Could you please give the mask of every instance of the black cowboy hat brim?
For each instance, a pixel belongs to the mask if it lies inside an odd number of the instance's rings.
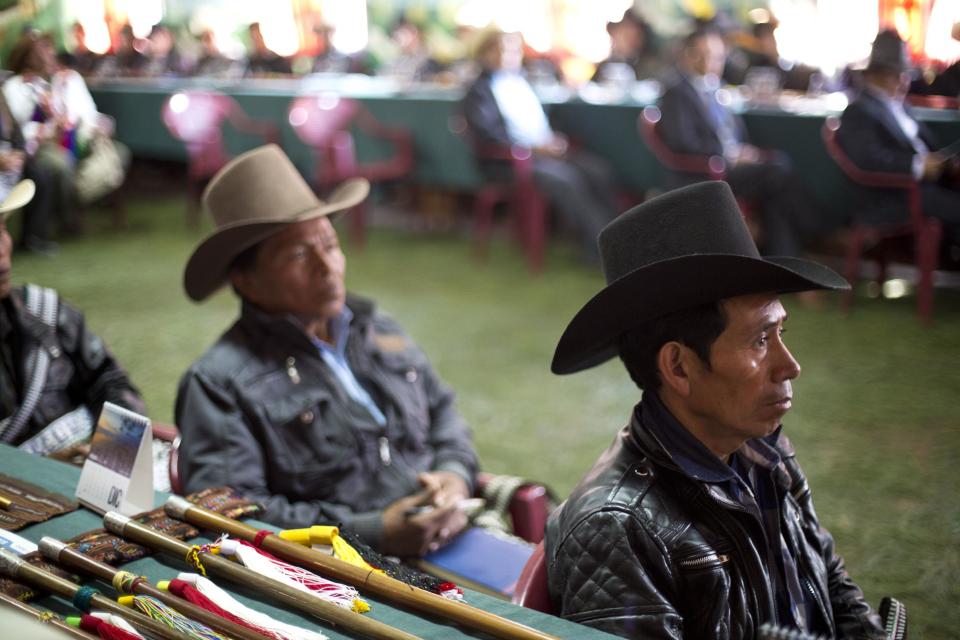
[[[622,334],[644,322],[669,313],[719,300],[748,294],[768,292],[785,293],[824,289],[841,290],[850,288],[847,281],[827,267],[800,258],[780,257],[757,258],[728,254],[697,254],[669,259],[639,268],[609,284],[582,307],[566,328],[557,346],[550,369],[557,374],[570,374],[598,365],[618,355],[618,341]]]

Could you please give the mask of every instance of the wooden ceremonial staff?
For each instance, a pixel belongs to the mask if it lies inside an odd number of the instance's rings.
[[[268,577],[263,576],[240,564],[209,552],[198,552],[198,556],[205,571],[222,576],[235,583],[260,592],[333,625],[338,625],[356,634],[380,640],[422,640],[416,636],[322,600],[311,594]],[[178,558],[189,565],[188,556],[192,554],[192,546],[115,512],[109,512],[104,517],[104,526],[108,531]]]
[[[383,574],[356,566],[296,543],[285,540],[276,535],[263,535],[260,545],[264,550],[282,559],[313,571],[327,578],[349,584],[360,590],[424,613],[444,618],[503,640],[558,640],[555,637],[458,601],[454,601],[407,584]],[[256,541],[258,529],[197,506],[178,496],[170,496],[165,504],[165,512],[172,517],[186,521],[198,527],[252,542]]]
[[[72,626],[57,616],[47,617],[42,612],[27,604],[0,592],[0,608],[6,606],[20,611],[27,615],[36,619],[42,623],[56,627],[59,631],[81,640],[99,640],[97,637],[81,629]]]
[[[132,594],[148,596],[156,599],[187,617],[238,640],[263,640],[264,636],[253,630],[215,614],[192,603],[151,585],[144,577],[131,582],[127,588]],[[69,547],[66,543],[51,537],[43,537],[39,543],[39,550],[46,558],[67,568],[87,573],[115,586],[113,580],[120,570],[89,557]]]
[[[0,549],[0,573],[24,582],[34,587],[59,595],[73,602],[75,596],[81,587],[74,583],[29,563],[22,558],[5,549]],[[164,640],[191,640],[188,636],[102,595],[98,593],[92,596],[90,602],[94,608],[122,617],[139,629]]]

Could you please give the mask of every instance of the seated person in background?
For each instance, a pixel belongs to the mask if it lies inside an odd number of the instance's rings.
[[[424,37],[423,31],[419,25],[405,17],[401,16],[393,25],[390,30],[390,40],[394,47],[394,56],[377,69],[377,74],[409,81],[428,81],[444,70],[444,66],[432,56]]]
[[[106,122],[99,112],[81,75],[72,69],[58,69],[50,36],[29,32],[21,37],[14,46],[9,57],[9,66],[15,75],[1,85],[5,100],[23,135],[26,153],[48,177],[51,182],[52,210],[60,214],[64,231],[75,232],[79,230],[78,200],[88,202],[102,196],[123,179],[123,172],[129,160],[129,150],[112,140]],[[97,147],[104,141],[110,146],[116,158],[116,163],[87,162],[99,151]],[[119,171],[119,175],[104,175],[105,172]]]
[[[86,37],[85,30],[80,22],[74,22],[71,29],[74,40],[74,47],[72,51],[64,51],[59,54],[58,58],[63,66],[74,70],[84,76],[90,76],[96,73],[103,58],[100,54],[90,51],[86,44]]]
[[[471,494],[478,465],[470,432],[455,407],[453,391],[439,379],[426,357],[395,321],[377,311],[372,301],[345,293],[345,259],[328,215],[353,207],[365,198],[369,186],[363,179],[346,182],[326,203],[319,200],[278,146],[269,145],[239,156],[212,179],[202,199],[217,228],[194,252],[185,268],[184,281],[188,297],[200,302],[228,281],[241,301],[240,319],[185,373],[178,390],[175,417],[181,431],[180,468],[186,491],[227,484],[265,506],[264,520],[286,528],[341,522],[383,553],[416,557],[446,542],[466,525],[466,516],[456,503]],[[415,515],[408,511],[418,506],[433,507]]]
[[[73,307],[59,300],[55,291],[35,286],[13,287],[11,283],[12,242],[6,226],[7,215],[29,202],[35,186],[27,179],[15,186],[0,206],[0,379],[0,442],[40,455],[49,455],[77,463],[85,459],[96,418],[105,400],[140,413],[145,411],[139,393],[101,339],[87,329],[83,315]]]
[[[591,261],[597,260],[596,236],[606,223],[616,216],[619,208],[614,198],[617,191],[610,168],[603,160],[584,151],[571,149],[565,136],[553,130],[535,92],[520,72],[522,52],[522,43],[519,35],[490,30],[480,38],[475,55],[482,70],[465,95],[461,106],[473,140],[476,144],[517,145],[529,148],[534,153],[533,180],[549,201],[578,233],[585,258]],[[483,161],[480,167],[489,180],[504,181],[511,179],[512,169],[507,161]]]
[[[728,185],[709,181],[670,192],[624,213],[605,229],[599,239],[607,286],[579,311],[561,337],[551,366],[555,374],[575,373],[619,355],[643,395],[628,423],[547,523],[545,549],[550,597],[558,614],[600,630],[632,638],[708,638],[718,640],[754,638],[761,624],[771,623],[828,638],[887,638],[835,551],[832,537],[818,522],[807,481],[780,422],[791,406],[792,384],[801,369],[782,339],[787,315],[778,297],[780,293],[848,287],[846,281],[825,267],[802,259],[760,257]]]
[[[25,141],[18,125],[10,112],[5,100],[0,92],[0,199],[6,198],[14,186],[22,179],[30,179],[36,186],[37,192],[29,203],[25,205],[21,227],[21,237],[18,247],[23,250],[48,255],[54,254],[58,249],[57,245],[49,240],[49,221],[54,214],[51,182],[47,174],[34,160],[27,158],[24,149]]]
[[[906,46],[895,30],[879,32],[875,40],[867,67],[863,74],[864,88],[842,114],[838,142],[853,163],[864,171],[877,171],[911,176],[920,182],[920,192],[924,214],[943,221],[947,239],[960,244],[960,189],[957,182],[960,172],[955,156],[948,158],[937,152],[940,146],[927,126],[914,118],[903,103],[910,80]],[[859,187],[861,220],[870,223],[896,223],[909,221],[908,194],[905,190]]]
[[[248,31],[250,42],[250,47],[247,58],[247,75],[260,76],[282,74],[291,74],[290,61],[274,52],[266,45],[259,21],[249,24]]]
[[[178,76],[184,73],[184,65],[176,45],[174,35],[168,27],[162,24],[155,24],[147,38],[149,45],[148,59],[143,68],[144,75],[151,76]]]
[[[244,71],[244,64],[228,57],[221,52],[217,43],[215,32],[208,28],[201,33],[200,39],[201,53],[192,70],[193,76],[224,78],[236,78],[242,76]]]
[[[825,231],[824,222],[808,198],[806,190],[785,156],[762,151],[749,143],[743,123],[720,99],[720,77],[725,57],[725,46],[720,34],[711,30],[694,31],[685,39],[678,63],[678,74],[662,96],[659,104],[662,115],[657,130],[665,145],[677,153],[721,157],[727,162],[726,179],[737,196],[746,199],[760,214],[760,245],[770,255],[799,256],[806,245]],[[703,176],[695,176],[692,181],[703,180]],[[687,176],[677,176],[682,180],[690,181]]]
[[[144,75],[149,59],[138,47],[144,48],[138,41],[130,24],[124,24],[118,34],[118,44],[113,54],[106,58],[98,71],[99,76],[128,76],[135,77]]]
[[[608,22],[606,28],[609,35],[611,48],[609,57],[599,63],[592,78],[595,83],[613,79],[616,71],[610,69],[615,65],[622,65],[633,71],[633,80],[640,80],[657,77],[662,70],[662,66],[656,52],[655,35],[650,25],[632,9],[627,9],[619,22]]]
[[[808,89],[812,75],[816,73],[816,69],[783,59],[780,55],[775,33],[779,23],[775,19],[753,24],[752,33],[746,46],[737,47],[727,58],[723,72],[723,79],[733,85],[751,84],[751,71],[758,69],[769,69],[777,79],[777,89],[804,92]]]

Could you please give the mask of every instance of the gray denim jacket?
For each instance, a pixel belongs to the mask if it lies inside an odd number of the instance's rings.
[[[420,489],[416,474],[437,469],[457,472],[472,486],[478,466],[470,431],[454,406],[454,392],[439,379],[426,357],[394,320],[376,312],[371,301],[348,295],[347,304],[353,314],[345,352],[352,371],[385,414],[387,425],[381,428],[366,409],[350,398],[295,318],[269,315],[244,302],[239,320],[183,375],[176,403],[176,419],[182,435],[180,470],[187,491],[228,484],[266,507],[263,519],[283,527],[303,527],[318,523],[338,523],[351,528],[376,547],[382,535],[382,511],[389,504]]]

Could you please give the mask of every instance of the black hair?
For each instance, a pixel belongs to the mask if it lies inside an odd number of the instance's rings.
[[[696,43],[702,39],[712,36],[722,37],[722,32],[717,28],[709,24],[699,25],[682,40],[682,48],[685,50],[692,48]]]
[[[715,340],[726,328],[727,318],[720,301],[709,303],[670,313],[645,322],[621,335],[619,342],[619,354],[632,380],[642,389],[656,392],[662,384],[657,360],[660,349],[667,342],[678,341],[693,350],[705,365],[710,369],[710,349]]]

